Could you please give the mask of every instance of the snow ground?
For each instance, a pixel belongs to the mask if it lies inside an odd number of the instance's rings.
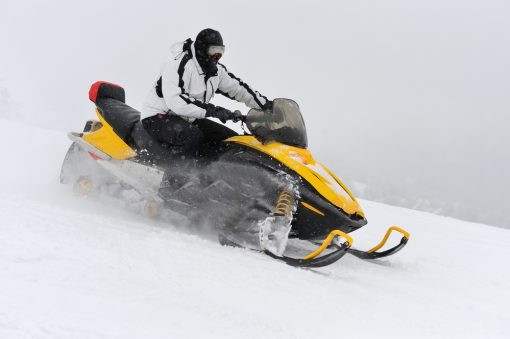
[[[394,224],[405,228],[412,234],[408,246],[395,256],[373,262],[365,262],[349,255],[331,267],[314,270],[295,269],[259,254],[240,249],[228,248],[160,221],[150,221],[137,214],[103,199],[73,197],[70,187],[59,185],[58,178],[61,162],[70,143],[62,132],[56,132],[0,120],[0,142],[2,150],[0,210],[0,338],[307,338],[323,336],[361,338],[510,338],[510,271],[506,262],[510,257],[510,231],[361,200],[369,221],[368,226],[354,234],[356,248],[368,248],[378,241],[387,227]]]

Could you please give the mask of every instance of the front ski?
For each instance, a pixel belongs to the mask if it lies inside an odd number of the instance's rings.
[[[348,247],[345,243],[338,247],[338,249],[331,253],[312,259],[301,259],[293,258],[285,256],[277,256],[271,252],[266,250],[263,253],[273,258],[284,262],[289,265],[294,267],[307,268],[315,268],[324,267],[330,265],[334,263],[343,257],[347,253]]]
[[[277,260],[282,261],[291,266],[305,268],[317,268],[330,265],[341,259],[344,255],[348,253],[362,259],[375,259],[389,256],[394,254],[401,250],[407,243],[410,236],[408,232],[398,227],[394,226],[389,228],[380,243],[368,251],[364,251],[352,248],[353,240],[349,235],[341,231],[337,230],[332,231],[322,243],[318,249],[303,258],[294,258],[283,255],[279,256],[266,249],[254,251],[263,253]],[[399,244],[387,250],[380,252],[376,252],[385,245],[390,235],[394,231],[400,232],[403,236]],[[224,235],[220,234],[219,239],[220,244],[227,246],[238,247],[244,248],[244,247],[230,240]],[[333,252],[320,256],[320,254],[327,248],[336,248]],[[340,238],[346,239],[344,243],[340,243]],[[332,243],[336,237],[336,243]]]
[[[381,242],[371,249],[367,251],[364,251],[351,248],[347,248],[347,253],[351,254],[361,259],[375,259],[389,256],[394,254],[401,250],[407,243],[410,236],[408,232],[396,226],[391,226],[387,231],[384,237]],[[399,244],[387,250],[380,252],[376,252],[385,245],[392,231],[400,232],[403,236]]]
[[[352,238],[347,234],[338,230],[335,230],[331,232],[318,249],[303,258],[294,258],[283,255],[279,256],[266,249],[260,250],[254,250],[263,253],[274,259],[285,262],[287,264],[294,267],[309,268],[317,268],[331,265],[340,259],[347,253],[353,242]],[[229,239],[224,235],[220,234],[219,239],[220,245],[244,248],[243,246],[236,243]],[[337,249],[332,252],[325,255],[319,256],[326,248],[331,248],[330,243],[337,237],[337,244],[332,245]],[[345,243],[340,243],[339,237],[345,238]]]

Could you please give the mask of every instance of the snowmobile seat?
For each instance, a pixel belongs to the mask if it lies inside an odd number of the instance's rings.
[[[133,127],[136,123],[140,121],[140,112],[116,99],[101,99],[97,101],[96,105],[103,117],[110,125],[118,136],[126,142],[129,137]]]
[[[118,136],[125,141],[128,139],[135,124],[140,121],[140,112],[133,108],[125,104],[125,92],[123,88],[115,84],[102,81],[98,81],[91,86],[89,93],[89,99],[94,102],[105,120],[108,122]]]
[[[125,91],[121,86],[111,83],[103,81],[98,81],[91,86],[89,93],[89,99],[96,104],[96,106],[102,116],[120,138],[137,151],[139,156],[138,161],[146,162],[156,164],[162,164],[168,161],[172,161],[176,158],[168,156],[174,153],[179,153],[178,147],[174,147],[170,149],[154,139],[145,129],[142,124],[140,119],[141,113],[135,109],[125,104]]]

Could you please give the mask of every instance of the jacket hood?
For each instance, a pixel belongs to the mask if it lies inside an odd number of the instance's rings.
[[[205,73],[196,57],[195,48],[195,43],[193,42],[192,41],[189,49],[185,49],[185,45],[190,39],[187,40],[178,42],[172,45],[170,48],[172,55],[176,61],[177,60],[180,59],[186,53],[191,53],[192,59],[194,64],[198,71],[200,75],[204,75]]]

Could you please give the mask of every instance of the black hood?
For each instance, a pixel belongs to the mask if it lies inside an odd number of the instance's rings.
[[[201,31],[197,36],[195,42],[195,52],[196,58],[199,64],[207,76],[213,76],[217,75],[218,68],[211,57],[207,53],[208,48],[211,46],[223,46],[223,40],[220,33],[218,31],[208,28]]]

